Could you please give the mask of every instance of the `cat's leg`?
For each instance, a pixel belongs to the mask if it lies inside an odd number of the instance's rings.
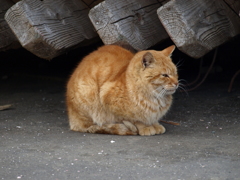
[[[93,125],[88,128],[87,132],[92,133],[108,134],[121,135],[137,135],[137,128],[131,123],[127,121],[122,122],[124,123],[107,124],[104,124],[100,126],[101,125]]]
[[[137,133],[138,130],[136,126],[130,122],[125,120],[124,119],[123,123],[125,126],[133,132]]]
[[[68,111],[69,121],[70,129],[74,131],[85,132],[87,132],[87,129],[94,124],[92,120],[79,113],[72,111],[69,109]]]
[[[116,124],[105,124],[100,126],[96,124],[94,124],[92,120],[78,114],[78,116],[73,116],[75,115],[69,116],[69,119],[70,129],[74,131],[84,132],[93,133],[107,134],[124,135],[137,135],[137,129],[134,125],[127,121],[125,121],[121,124],[122,123]]]
[[[152,125],[145,125],[144,123],[140,122],[136,122],[133,124],[137,127],[139,135],[144,136],[144,135],[147,136],[158,134],[163,134],[165,132],[165,128],[161,125],[159,123],[155,123]]]

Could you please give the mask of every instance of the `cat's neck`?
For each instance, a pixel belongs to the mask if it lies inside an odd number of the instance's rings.
[[[144,101],[146,105],[147,104],[153,108],[163,107],[162,108],[168,107],[171,105],[172,99],[172,95],[170,95],[156,96],[156,95],[153,91],[149,90],[149,87],[143,85],[142,79],[139,79],[139,76],[134,76],[134,75],[131,71],[127,70],[124,75],[125,81],[122,82],[124,82],[128,92],[129,92],[129,97],[130,99],[138,104],[140,101]]]
[[[151,107],[152,105],[155,106],[160,106],[164,108],[170,105],[169,104],[169,103],[172,99],[172,95],[166,95],[159,97],[157,97],[153,91],[151,92],[147,86],[143,86],[143,84],[141,81],[141,79],[133,78],[134,77],[130,74],[126,73],[124,77],[126,78],[125,83],[126,81],[126,86],[127,90],[129,93],[129,98],[133,100],[134,101],[138,102],[140,101],[151,102]]]

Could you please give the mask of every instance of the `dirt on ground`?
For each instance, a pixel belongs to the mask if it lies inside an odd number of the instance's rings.
[[[165,134],[153,136],[122,136],[81,133],[70,131],[69,129],[65,104],[65,89],[66,81],[62,79],[32,77],[17,75],[0,79],[0,105],[12,104],[11,108],[0,112],[0,176],[2,180],[25,179],[71,180],[75,179],[88,180],[94,179],[103,180],[109,179],[140,180],[178,180],[227,180],[240,179],[240,139],[240,88],[239,83],[235,84],[232,93],[227,93],[228,82],[205,83],[196,90],[188,93],[178,92],[174,95],[174,102],[172,108],[162,120],[178,122],[181,126],[176,126],[168,124],[163,124],[167,130]]]

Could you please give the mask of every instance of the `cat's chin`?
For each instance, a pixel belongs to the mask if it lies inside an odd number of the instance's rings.
[[[176,89],[171,89],[173,90],[167,90],[166,93],[168,95],[174,94],[176,91]]]

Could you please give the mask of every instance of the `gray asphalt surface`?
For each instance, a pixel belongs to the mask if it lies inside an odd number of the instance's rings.
[[[48,180],[71,180],[75,179],[88,180],[96,179],[101,180],[114,180],[118,179],[127,180],[205,180],[229,180],[240,179],[240,85],[236,83],[232,93],[227,92],[228,83],[206,83],[195,91],[187,93],[175,93],[173,107],[164,120],[179,122],[180,126],[165,124],[167,131],[164,135],[150,136],[151,137],[104,135],[73,132],[69,130],[65,105],[65,82],[46,79],[14,76],[0,81],[0,105],[13,104],[11,109],[0,112],[0,179],[9,180],[19,179]]]

